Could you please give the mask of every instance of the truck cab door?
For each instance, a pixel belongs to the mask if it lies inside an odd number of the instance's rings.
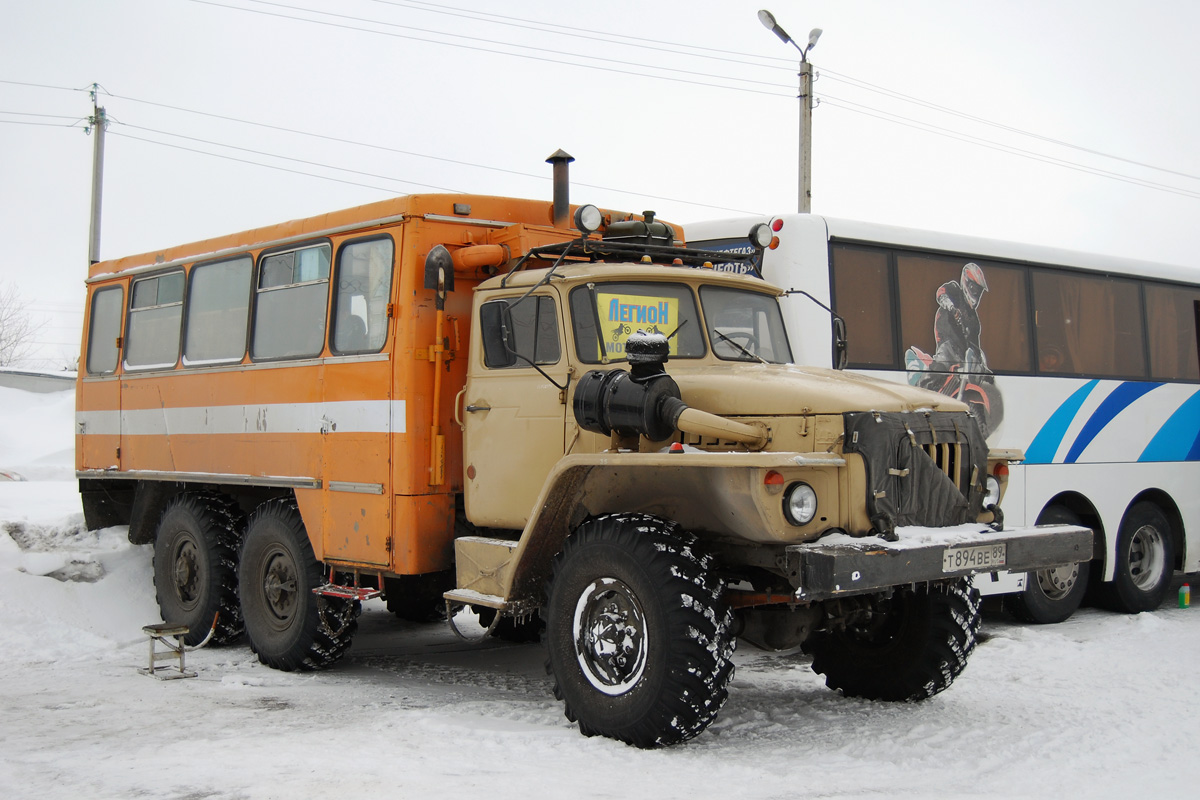
[[[563,348],[563,319],[561,299],[551,286],[536,294],[489,300],[477,307],[467,384],[463,400],[465,495],[467,517],[477,525],[511,529],[523,529],[550,470],[564,455],[566,389],[569,363]],[[496,338],[498,321],[503,327],[503,340]],[[486,336],[492,336],[487,346],[480,346]]]

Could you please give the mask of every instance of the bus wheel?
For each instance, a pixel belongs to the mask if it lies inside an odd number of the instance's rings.
[[[974,647],[981,620],[979,596],[966,579],[946,584],[936,584],[914,589],[898,589],[888,598],[875,599],[868,610],[841,627],[812,634],[801,647],[813,657],[812,670],[825,676],[826,685],[846,696],[875,700],[909,702],[924,700],[946,689],[963,670]]]
[[[710,570],[709,559],[694,551],[695,538],[670,521],[642,514],[611,514],[588,520],[577,529],[555,561],[546,614],[547,671],[553,675],[555,696],[564,702],[566,715],[585,736],[602,735],[645,748],[677,743],[695,737],[713,721],[727,697],[727,687],[733,675],[733,615],[721,599],[723,584]]]
[[[190,631],[183,641],[189,645],[196,645],[206,637],[217,616],[217,627],[212,640],[215,644],[226,643],[238,637],[244,628],[238,600],[236,566],[242,516],[234,503],[215,495],[186,493],[175,496],[167,505],[157,526],[154,555],[154,582],[160,611],[164,622],[187,625]]]
[[[1018,619],[1026,623],[1041,624],[1051,624],[1061,622],[1070,617],[1079,607],[1087,590],[1089,571],[1089,563],[1083,562],[1027,574],[1025,591],[1005,597],[1005,607]],[[1054,505],[1044,509],[1037,519],[1037,524],[1059,524],[1082,525],[1080,518],[1066,507]]]
[[[1102,584],[1099,588],[1099,603],[1112,610],[1128,613],[1135,613],[1154,610],[1160,606],[1169,590],[1174,568],[1174,557],[1169,523],[1160,509],[1151,502],[1140,502],[1131,507],[1120,527],[1117,543],[1115,575],[1111,583]]]
[[[249,519],[239,570],[239,587],[246,628],[251,647],[263,664],[286,671],[319,669],[331,665],[342,657],[351,644],[361,607],[360,602],[314,595],[312,590],[323,583],[321,566],[315,557],[296,504],[292,499],[267,501],[256,509]]]

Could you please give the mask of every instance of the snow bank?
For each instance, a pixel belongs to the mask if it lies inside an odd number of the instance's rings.
[[[36,393],[0,386],[0,407],[4,412],[4,420],[0,425],[0,470],[16,472],[27,480],[70,480],[74,474],[74,389],[49,393]]]

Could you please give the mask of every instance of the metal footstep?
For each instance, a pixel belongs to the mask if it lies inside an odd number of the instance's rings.
[[[187,652],[200,649],[207,645],[212,638],[217,628],[219,613],[214,615],[213,623],[208,633],[200,643],[189,648],[182,640],[190,631],[187,625],[165,623],[158,623],[144,626],[142,630],[149,636],[149,665],[145,668],[140,668],[139,672],[164,680],[197,677],[197,672],[186,670],[185,657]],[[160,662],[172,662],[176,663],[161,667],[157,666]],[[159,649],[160,644],[165,649]]]

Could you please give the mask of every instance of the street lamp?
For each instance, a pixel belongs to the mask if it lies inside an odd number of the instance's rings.
[[[811,126],[812,104],[812,71],[807,55],[816,44],[822,33],[822,29],[816,27],[810,32],[807,45],[802,47],[790,37],[767,9],[757,11],[760,22],[783,42],[792,44],[800,53],[799,89],[800,115],[798,212],[808,214],[811,210]]]

